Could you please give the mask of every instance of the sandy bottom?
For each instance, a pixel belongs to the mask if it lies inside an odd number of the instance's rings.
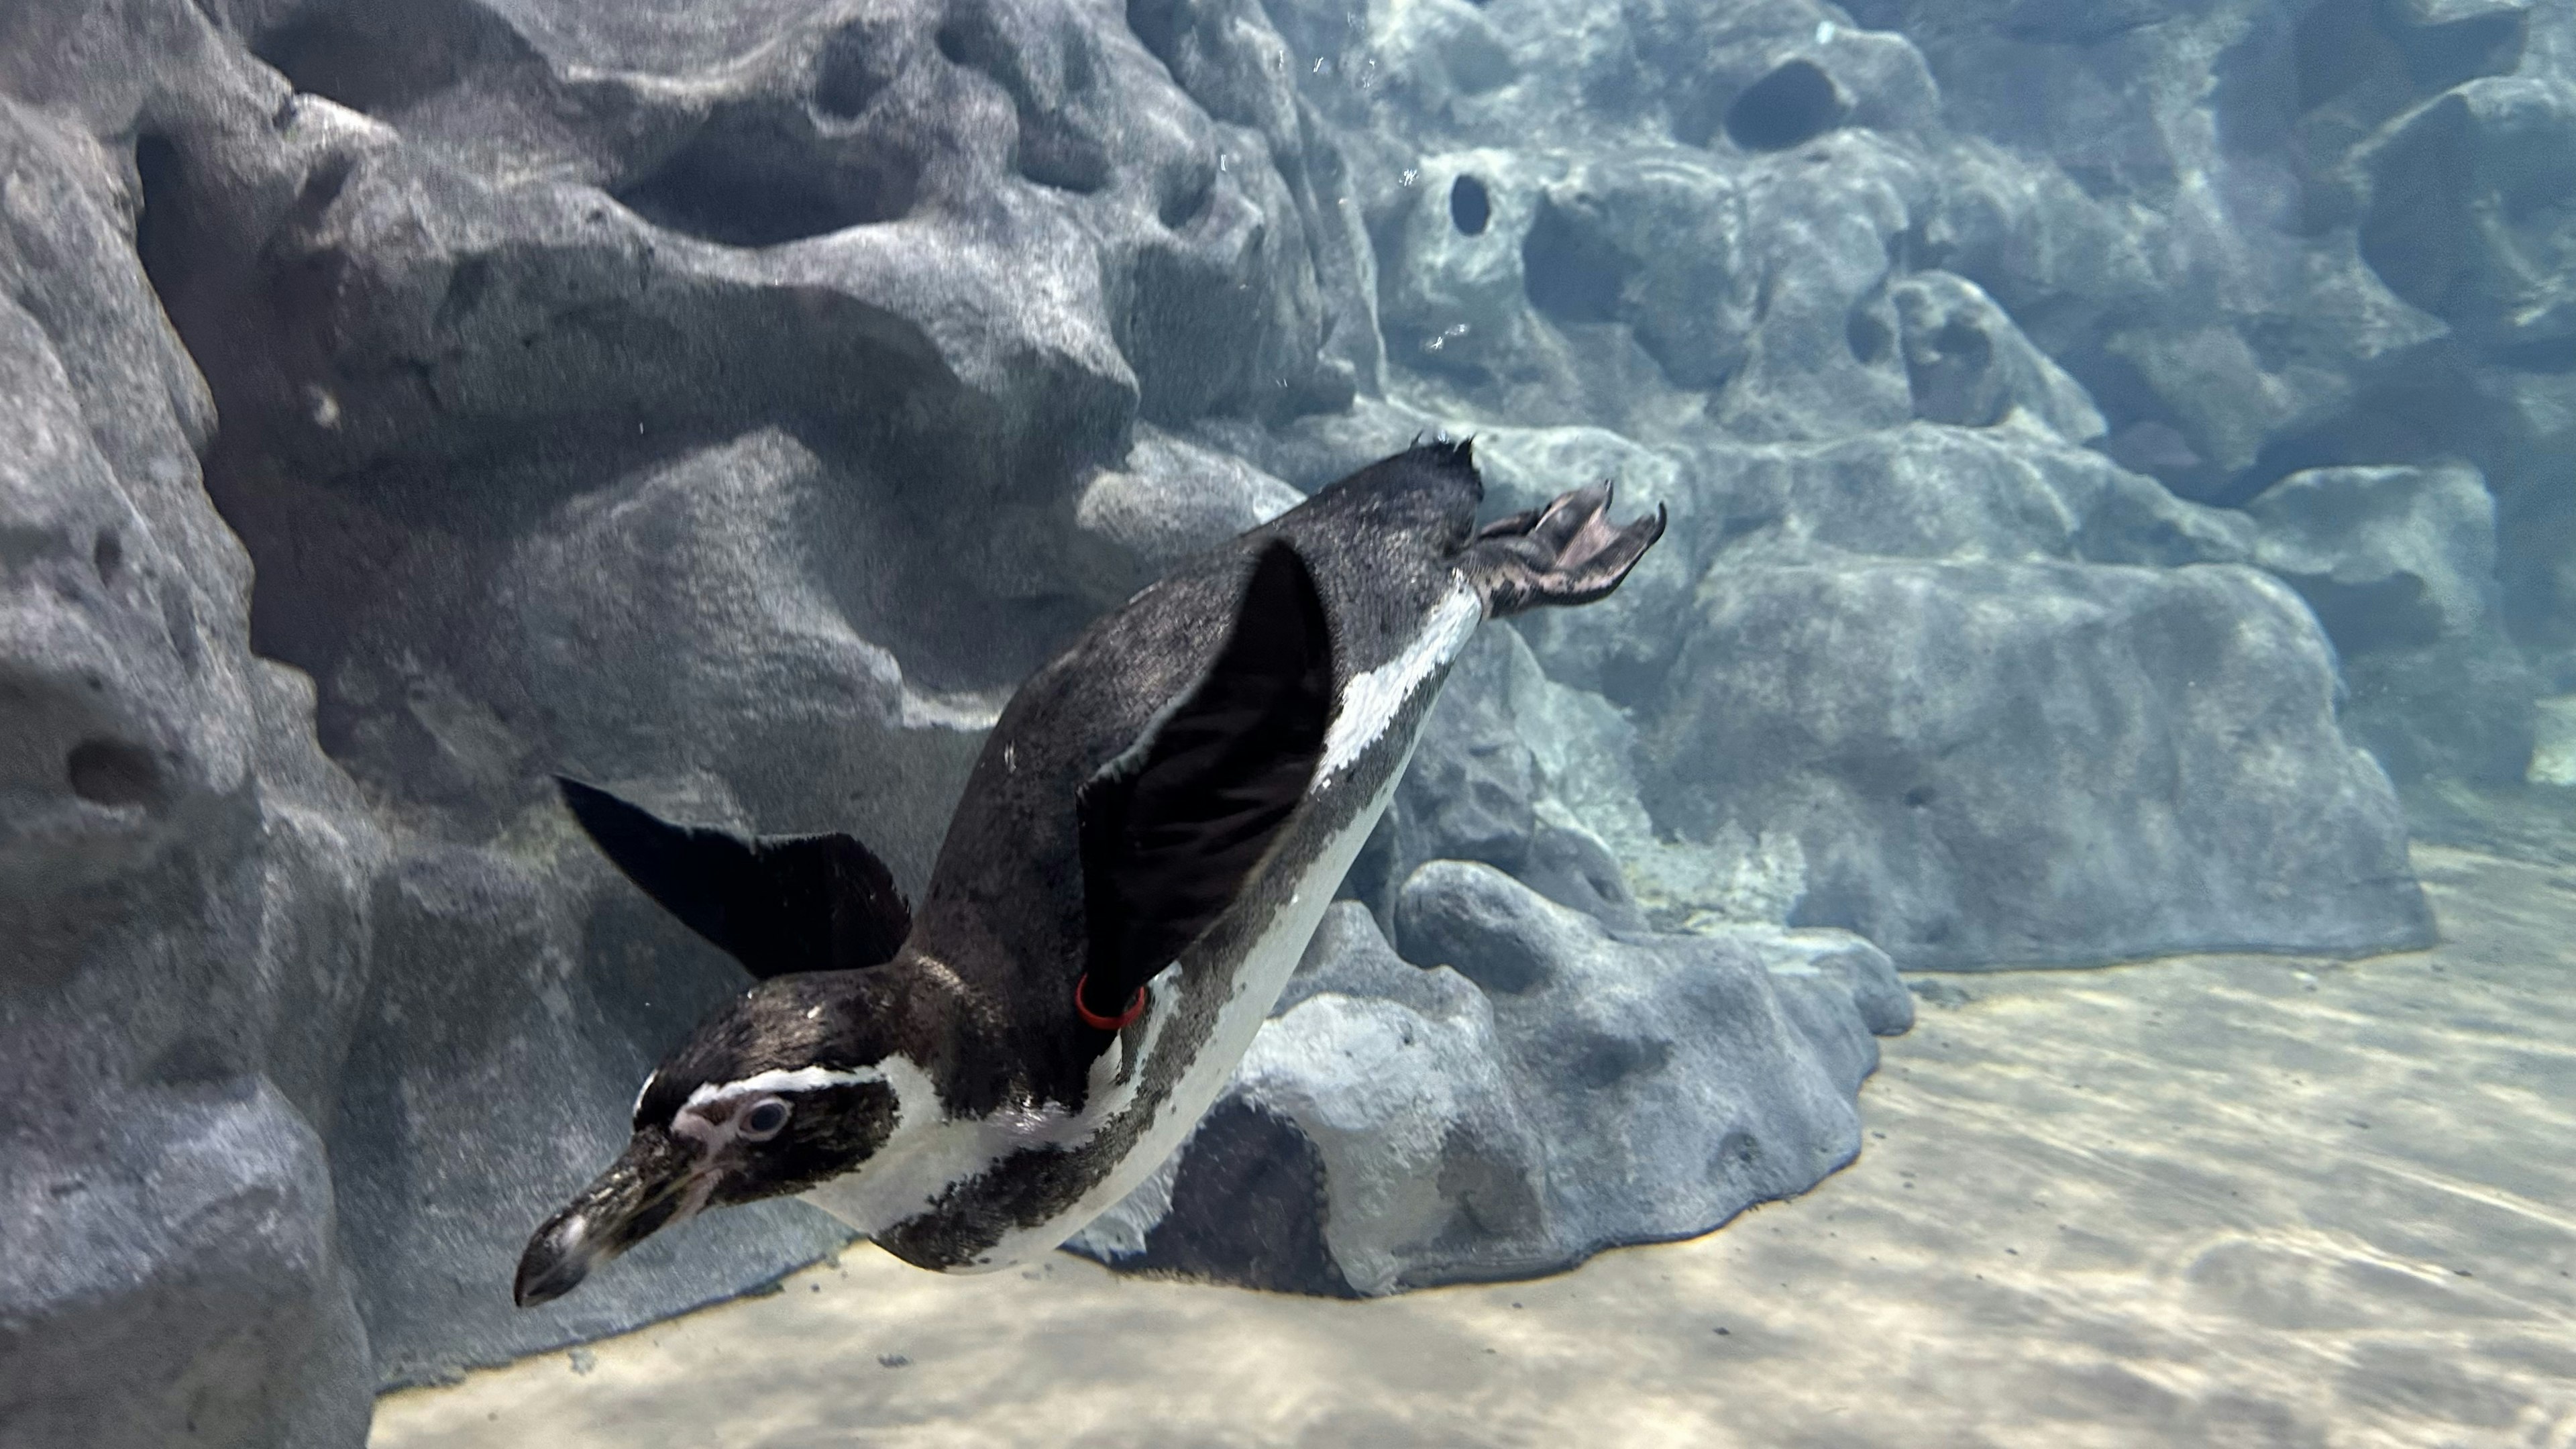
[[[1614,1252],[1557,1278],[1348,1304],[1116,1277],[1075,1258],[981,1279],[923,1275],[869,1248],[787,1280],[786,1291],[380,1402],[374,1449],[912,1446],[1971,1446],[2576,1446],[2576,873],[2426,848],[2416,855],[2448,940],[2440,950],[2353,963],[2203,956],[2100,971],[1946,977],[1862,1097],[1870,1136],[1860,1161],[1801,1200],[1761,1209],[1698,1241]]]

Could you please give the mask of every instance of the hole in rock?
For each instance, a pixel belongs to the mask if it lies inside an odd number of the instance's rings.
[[[2441,612],[2430,602],[2425,581],[2419,576],[2401,574],[2378,580],[2347,584],[2328,576],[2292,575],[2286,580],[2309,604],[2323,630],[2347,655],[2373,649],[2421,647],[2438,641],[2441,631]]]
[[[1023,113],[1017,156],[1018,171],[1026,178],[1041,185],[1082,194],[1096,193],[1108,184],[1111,168],[1108,152],[1098,143],[1045,118]]]
[[[2331,0],[2304,13],[2293,25],[2291,39],[2292,65],[2297,109],[2304,112],[2325,104],[2388,68],[2396,59],[2393,48],[2377,26],[2372,6],[2362,0]]]
[[[307,176],[299,191],[292,215],[298,223],[307,226],[316,225],[342,192],[355,166],[354,158],[344,155],[333,155],[322,160]]]
[[[161,796],[162,784],[159,768],[149,751],[127,742],[105,738],[91,738],[76,745],[67,757],[67,779],[76,796],[96,803],[113,806],[150,804]]]
[[[123,563],[122,543],[114,529],[101,529],[95,539],[92,558],[94,569],[102,583],[113,583]]]
[[[2414,23],[2406,23],[2403,7],[2391,7],[2392,45],[2419,91],[2427,94],[2444,90],[2479,76],[2512,74],[2521,65],[2528,38],[2531,11],[2519,6],[2457,7],[2472,12],[2436,20],[2429,14]],[[2446,7],[2427,6],[2423,10],[2436,13]]]
[[[1216,174],[1213,165],[1201,162],[1187,166],[1167,168],[1160,181],[1157,210],[1158,220],[1166,229],[1179,230],[1205,212],[1215,198]]]
[[[1185,6],[1178,0],[1127,0],[1126,17],[1130,31],[1147,50],[1170,67],[1174,65]]]
[[[1893,330],[1867,307],[1854,309],[1847,320],[1846,333],[1847,347],[1855,359],[1866,365],[1876,365],[1889,355],[1893,341]]]
[[[1183,1276],[1224,1276],[1258,1289],[1339,1298],[1355,1297],[1323,1237],[1323,1160],[1316,1146],[1290,1121],[1240,1099],[1230,1099],[1208,1112],[1171,1184],[1171,1208],[1147,1239],[1146,1253],[1129,1264]]]
[[[1596,1090],[1608,1088],[1630,1077],[1660,1070],[1670,1062],[1674,1048],[1669,1041],[1631,1039],[1598,1034],[1582,1045],[1562,1070],[1570,1081]]]
[[[539,67],[542,63],[504,19],[470,0],[407,0],[396,6],[337,6],[272,30],[253,43],[253,54],[286,76],[299,91],[314,93],[366,114],[396,113],[481,71]]]
[[[170,308],[173,282],[186,258],[177,209],[183,183],[182,162],[175,146],[164,137],[147,135],[138,141],[135,155],[140,197],[136,226],[136,250],[147,277],[167,312]]]
[[[727,245],[761,248],[902,217],[912,205],[918,176],[903,162],[881,158],[861,160],[816,156],[810,139],[785,133],[781,127],[714,123],[643,179],[614,193],[621,203],[657,226]]]
[[[1449,210],[1453,224],[1460,233],[1471,236],[1481,235],[1486,229],[1491,217],[1491,197],[1485,185],[1479,178],[1469,174],[1460,174],[1453,182],[1449,196]]]
[[[1614,319],[1628,267],[1607,239],[1581,226],[1576,218],[1544,199],[1522,246],[1526,292],[1535,308],[1557,320],[1569,322],[1606,322]]]
[[[813,94],[814,105],[826,115],[839,120],[855,119],[891,83],[892,77],[882,48],[856,25],[837,32],[823,49]]]
[[[164,625],[177,655],[184,667],[193,672],[200,662],[200,649],[196,615],[181,586],[174,581],[167,581],[159,597]]]
[[[1812,62],[1794,59],[1777,67],[1738,96],[1724,117],[1724,132],[1738,147],[1759,151],[1777,151],[1797,146],[1839,125],[1844,112],[1843,98],[1829,76]]]

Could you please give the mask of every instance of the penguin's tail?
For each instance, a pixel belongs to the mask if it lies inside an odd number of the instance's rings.
[[[1462,566],[1483,599],[1485,617],[1500,618],[1542,606],[1571,606],[1591,603],[1613,592],[1664,532],[1667,517],[1663,508],[1619,526],[1608,521],[1613,485],[1607,480],[1560,495],[1547,505],[1499,520],[1478,531],[1467,550]]]

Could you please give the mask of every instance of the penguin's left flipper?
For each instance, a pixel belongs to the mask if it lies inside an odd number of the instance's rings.
[[[1618,526],[1608,521],[1613,485],[1608,480],[1566,493],[1544,506],[1499,520],[1479,531],[1465,553],[1464,568],[1484,601],[1486,617],[1499,618],[1547,605],[1570,606],[1591,603],[1613,592],[1666,529],[1665,509]]]
[[[1233,902],[1310,785],[1323,751],[1333,698],[1332,641],[1321,597],[1304,560],[1284,541],[1272,541],[1258,557],[1227,639],[1204,676],[1144,737],[1083,787],[1077,801],[1088,941],[1079,1005],[1093,1019],[1119,1020],[1145,982],[1165,968]]]
[[[755,977],[872,966],[893,958],[910,931],[909,908],[884,864],[860,842],[844,834],[754,837],[666,821],[599,788],[559,775],[556,781],[570,810],[596,844],[638,887],[693,930],[734,957]]]

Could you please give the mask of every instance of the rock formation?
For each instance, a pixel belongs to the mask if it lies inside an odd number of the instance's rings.
[[[357,1444],[372,1390],[604,1333],[753,1286],[841,1241],[796,1204],[711,1215],[544,1312],[508,1308],[508,1263],[539,1210],[611,1146],[644,1065],[739,975],[640,901],[569,829],[546,776],[576,772],[675,815],[771,830],[859,828],[916,890],[984,721],[1028,668],[1167,562],[1428,429],[1476,433],[1499,512],[1601,474],[1674,513],[1672,535],[1616,599],[1482,639],[1305,973],[1193,1147],[1088,1240],[1112,1260],[1330,1292],[1556,1267],[1606,1243],[1688,1233],[1813,1182],[1855,1147],[1850,1095],[1903,1007],[1887,968],[2094,963],[2192,947],[2368,951],[2427,938],[2395,792],[2562,791],[2576,655],[2576,9],[2571,0],[1380,0],[625,0],[18,0],[0,11],[0,951],[0,1445]]]

